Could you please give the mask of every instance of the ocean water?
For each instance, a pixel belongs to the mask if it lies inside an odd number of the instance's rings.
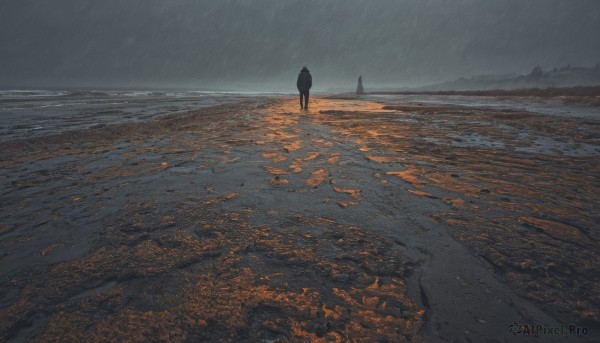
[[[147,121],[178,112],[184,112],[200,108],[236,102],[251,95],[246,94],[182,91],[60,91],[36,90],[0,90],[0,141],[43,136],[74,130],[86,129],[121,123]]]

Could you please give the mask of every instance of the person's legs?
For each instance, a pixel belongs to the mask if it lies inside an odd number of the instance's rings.
[[[307,109],[308,109],[309,95],[309,91],[306,91],[305,94],[305,101],[304,108]]]
[[[303,107],[303,97],[304,95],[302,91],[300,91],[300,106],[302,110]]]

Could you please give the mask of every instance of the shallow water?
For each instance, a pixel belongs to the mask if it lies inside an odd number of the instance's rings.
[[[226,93],[183,91],[61,91],[39,90],[6,90],[0,92],[0,141],[22,138],[38,137],[67,131],[94,128],[123,123],[153,120],[171,114],[221,104],[232,103],[249,95]]]

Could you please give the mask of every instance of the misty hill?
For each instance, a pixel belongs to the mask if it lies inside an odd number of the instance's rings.
[[[456,80],[422,87],[411,90],[424,91],[456,91],[479,90],[506,90],[517,89],[546,88],[556,88],[582,86],[593,86],[600,85],[600,62],[595,66],[590,68],[582,67],[571,67],[570,65],[559,69],[555,68],[551,70],[545,71],[537,65],[529,74],[480,75],[467,78],[462,77]]]

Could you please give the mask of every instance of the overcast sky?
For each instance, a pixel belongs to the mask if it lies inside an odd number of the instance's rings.
[[[528,72],[537,64],[549,68],[571,65],[592,66],[600,62],[600,0],[270,0],[210,0],[0,0],[0,88],[95,87],[185,87],[242,90],[294,90],[297,73],[304,64],[311,70],[317,88],[323,90],[329,87],[355,87],[357,77],[362,73],[365,85],[398,86],[420,85],[479,74]]]

